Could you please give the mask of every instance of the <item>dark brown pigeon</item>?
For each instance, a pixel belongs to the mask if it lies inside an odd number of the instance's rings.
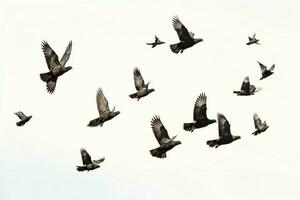
[[[275,64],[273,64],[268,70],[267,67],[265,65],[257,61],[260,66],[262,75],[263,76],[259,79],[261,80],[268,77],[274,73],[273,71],[275,67]]]
[[[100,165],[99,164],[103,162],[105,159],[104,157],[98,160],[92,160],[90,155],[88,153],[84,148],[81,148],[80,151],[82,158],[83,166],[77,166],[77,170],[80,171],[88,171],[96,169],[100,167]]]
[[[236,91],[232,92],[235,93],[239,96],[246,96],[253,95],[257,92],[261,90],[261,88],[257,88],[253,85],[250,85],[249,77],[247,76],[243,81],[241,88],[241,90],[240,91]]]
[[[152,47],[153,48],[157,46],[158,45],[164,44],[166,42],[161,41],[155,34],[155,41],[152,43],[146,43],[147,45],[151,45]]]
[[[247,45],[256,44],[260,45],[260,43],[258,43],[259,41],[260,40],[256,39],[256,35],[255,33],[252,37],[248,37],[249,41],[249,42],[246,43]]]
[[[256,136],[257,135],[261,133],[266,131],[269,127],[266,122],[265,120],[262,124],[260,117],[259,119],[259,116],[255,113],[254,112],[253,118],[256,131],[252,133],[252,134]]]
[[[144,80],[141,74],[139,69],[137,68],[135,68],[133,73],[134,77],[134,81],[135,87],[137,91],[138,92],[129,95],[131,98],[136,99],[139,101],[139,99],[146,96],[152,92],[156,90],[152,89],[149,89],[148,87],[150,83],[149,81],[146,85],[144,82]]]
[[[26,123],[33,117],[31,116],[26,116],[23,112],[20,111],[15,113],[19,118],[21,120],[15,124],[18,126],[22,126],[26,124],[24,123]]]

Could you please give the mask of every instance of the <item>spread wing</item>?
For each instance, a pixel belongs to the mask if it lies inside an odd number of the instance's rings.
[[[186,27],[183,25],[177,16],[174,16],[172,20],[172,23],[174,28],[177,33],[180,40],[182,41],[186,41],[193,40],[193,39],[190,34]]]
[[[146,87],[142,76],[139,69],[137,68],[135,68],[133,73],[134,75],[134,81],[136,90],[139,91],[145,88]]]
[[[219,136],[222,137],[231,136],[230,125],[228,121],[223,114],[218,113],[218,122]]]
[[[14,113],[19,117],[20,120],[22,120],[26,118],[26,116],[23,112],[19,111],[19,112]]]
[[[103,93],[102,89],[100,88],[99,88],[96,95],[97,109],[98,107],[99,115],[100,115],[108,111],[110,111],[109,108],[108,102],[106,98]]]
[[[245,76],[245,80],[244,78],[241,88],[241,90],[246,92],[249,93],[250,91],[250,83],[248,75],[246,78]]]
[[[207,97],[205,94],[206,93],[201,93],[198,97],[195,103],[194,108],[194,120],[196,121],[200,120],[207,119],[206,111],[207,109],[206,103]]]
[[[256,39],[255,36],[256,38],[256,33],[254,33],[252,37],[252,39]]]
[[[98,164],[102,163],[105,159],[105,157],[102,158],[97,160],[93,160],[94,163]]]
[[[47,63],[48,68],[50,71],[57,67],[60,67],[60,63],[58,59],[58,56],[57,55],[47,42],[48,41],[43,41],[42,44],[42,49],[44,53],[45,58]]]
[[[82,158],[83,165],[93,164],[92,163],[92,161],[90,156],[86,150],[82,148],[81,147],[80,151]]]
[[[170,138],[167,131],[161,121],[159,116],[154,116],[151,121],[151,126],[154,134],[157,140],[160,145],[164,143],[162,142],[165,140],[170,140]]]
[[[260,129],[259,128],[261,125],[261,120],[256,113],[253,115],[254,124],[256,129]]]
[[[269,71],[273,71],[275,67],[275,64],[274,64],[270,67]]]
[[[264,73],[267,69],[267,67],[263,64],[257,61],[261,69],[261,73]]]
[[[63,56],[60,61],[61,66],[64,67],[67,61],[69,60],[72,49],[72,41],[70,41],[67,47]]]

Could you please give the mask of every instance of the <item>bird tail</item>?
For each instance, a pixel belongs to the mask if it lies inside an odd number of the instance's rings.
[[[257,129],[256,131],[252,133],[252,134],[256,136],[257,134],[258,136],[259,132]]]
[[[170,47],[171,51],[177,54],[179,53],[181,49],[178,47],[178,44],[174,44],[170,45]]]
[[[22,121],[20,121],[15,124],[18,126],[23,126],[24,124],[24,122]]]
[[[240,91],[234,91],[232,92],[238,95],[242,94],[241,93]]]
[[[159,149],[161,148],[158,148],[150,150],[151,155],[158,158],[166,158],[166,153],[164,153]]]
[[[49,82],[50,81],[52,77],[52,73],[50,72],[46,72],[48,73],[41,73],[40,76],[41,80],[45,82]]]
[[[134,94],[130,94],[129,97],[135,99],[133,98],[137,98],[137,93],[132,93]]]
[[[91,127],[95,127],[99,125],[100,123],[100,119],[98,118],[91,120],[87,126]]]
[[[218,146],[218,140],[209,140],[208,142],[207,140],[207,145],[209,145],[209,147],[213,147],[217,148]]]
[[[86,166],[76,166],[77,168],[76,167],[77,171],[81,171],[79,172],[87,170]]]
[[[183,129],[187,131],[192,131],[193,129],[193,123],[184,123],[183,125]]]

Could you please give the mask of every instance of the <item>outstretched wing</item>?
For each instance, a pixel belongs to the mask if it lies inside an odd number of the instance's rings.
[[[231,136],[230,125],[228,121],[224,115],[219,113],[218,114],[218,123],[219,135],[220,137]]]
[[[106,98],[103,93],[102,89],[100,88],[99,88],[96,95],[97,109],[98,107],[99,115],[100,115],[108,111],[109,111],[109,107],[108,102]]]
[[[60,61],[59,63],[58,57],[57,55],[47,42],[48,41],[43,41],[42,44],[42,48],[47,64],[48,68],[50,71],[55,68],[60,66]]]
[[[275,67],[275,64],[274,64],[270,67],[269,71],[273,71]]]
[[[93,164],[92,163],[92,161],[90,156],[87,151],[83,148],[81,148],[80,151],[82,158],[83,165]]]
[[[160,145],[164,143],[162,142],[167,139],[168,141],[170,138],[167,131],[161,121],[159,116],[154,116],[151,121],[151,126],[154,134],[157,140]]]
[[[155,35],[155,43],[158,43],[160,41],[158,37]]]
[[[139,91],[146,87],[144,81],[144,80],[142,76],[139,69],[137,68],[135,68],[133,73],[134,75],[134,81],[136,90]]]
[[[60,61],[61,66],[64,67],[67,61],[69,60],[72,49],[72,41],[70,41],[67,47],[63,56]]]
[[[15,113],[19,118],[21,120],[26,118],[26,115],[22,112],[20,111]]]
[[[241,88],[241,90],[246,92],[249,93],[250,91],[250,84],[249,77],[248,76],[244,78]]]
[[[264,73],[267,69],[267,67],[263,64],[257,61],[261,69],[261,73]]]
[[[255,128],[255,129],[259,129],[259,128],[261,125],[261,120],[255,112],[253,116],[253,117]]]
[[[254,33],[252,37],[252,39],[256,39],[255,36],[256,38],[256,33]]]
[[[177,16],[174,16],[172,20],[172,22],[173,26],[177,33],[180,40],[182,41],[186,41],[193,40],[193,39],[190,34],[186,27],[183,25]]]
[[[97,160],[93,160],[94,163],[98,164],[102,163],[105,159],[105,157],[101,157],[103,158]]]
[[[207,119],[206,111],[207,109],[206,103],[207,97],[205,94],[206,93],[201,93],[198,97],[195,103],[194,108],[194,120],[196,121],[200,120]]]

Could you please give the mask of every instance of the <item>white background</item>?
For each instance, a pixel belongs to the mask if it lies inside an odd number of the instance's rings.
[[[128,199],[132,200],[149,199],[227,199],[232,200],[249,199],[300,199],[300,135],[297,125],[299,108],[300,26],[299,1],[286,0],[276,1],[259,0],[247,1],[228,0],[224,1],[169,0],[147,1],[54,0],[50,1],[30,0],[25,1],[1,0],[0,12],[0,200],[35,199],[51,200],[64,199]],[[191,122],[194,102],[201,91],[208,95],[208,117],[215,120],[218,112],[224,113],[231,125],[231,132],[235,135],[240,135],[242,139],[217,149],[210,149],[206,144],[206,140],[218,138],[217,123],[189,134],[182,129],[183,122]],[[45,84],[39,79],[39,73],[46,72],[47,68],[41,48],[41,41],[45,39],[61,58],[69,41],[73,40],[73,50],[68,64],[74,68],[59,79],[53,96],[46,92]],[[151,117],[158,113],[171,136],[176,135],[183,143],[167,153],[167,159],[158,159],[150,156],[149,150],[158,146],[150,127]],[[187,28],[205,41],[187,50],[181,55],[172,54],[168,45],[179,41],[171,22],[173,15],[177,15]],[[95,99],[96,91],[101,86],[112,108],[114,104],[121,114],[101,127],[87,128],[87,123],[98,115]],[[139,67],[144,78],[156,91],[138,102],[129,98],[129,94],[135,91],[132,72],[135,67]],[[82,173],[76,172],[76,165],[82,165],[79,150],[84,146],[93,158],[107,157],[100,169]],[[263,89],[254,96],[248,97],[237,97],[231,92],[240,88],[244,76],[250,76],[250,82]],[[255,130],[252,117],[254,111],[271,126],[264,134],[255,137],[250,134]],[[260,82],[260,69],[257,60],[269,66],[275,63],[275,74]],[[13,113],[20,110],[34,117],[23,128],[15,125],[18,119]],[[153,49],[144,43],[153,41],[156,33],[166,44]],[[256,33],[261,45],[245,45],[252,33]]]

